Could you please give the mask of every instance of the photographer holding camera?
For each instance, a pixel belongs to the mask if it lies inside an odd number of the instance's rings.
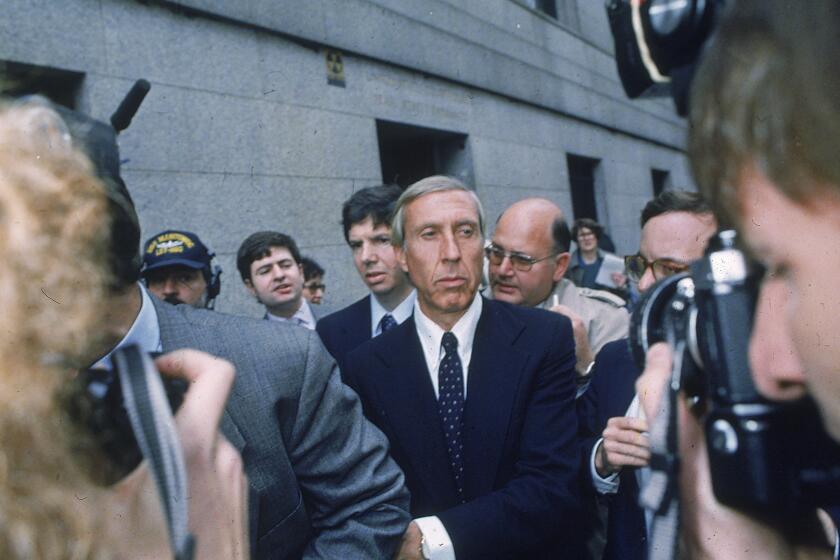
[[[840,304],[835,279],[840,263],[840,161],[835,150],[840,141],[840,4],[835,0],[814,0],[804,3],[781,0],[737,0],[725,12],[703,56],[691,91],[689,148],[693,172],[701,190],[713,204],[722,223],[735,225],[752,255],[767,269],[760,288],[749,348],[750,367],[757,388],[770,400],[794,401],[808,395],[816,402],[824,427],[834,440],[840,441]],[[679,489],[681,513],[680,544],[690,558],[831,558],[832,549],[814,510],[795,519],[785,519],[780,511],[748,512],[720,504],[713,493],[709,459],[706,432],[687,398],[675,400],[679,431]],[[658,423],[669,406],[666,387],[675,355],[664,345],[655,345],[647,354],[645,371],[636,386],[648,417]]]
[[[0,107],[0,261],[5,267],[0,279],[0,327],[4,333],[0,340],[0,436],[3,467],[0,488],[0,558],[57,558],[172,557],[161,499],[146,463],[114,487],[104,487],[95,481],[104,464],[91,435],[69,420],[65,406],[69,395],[68,372],[86,363],[92,349],[113,335],[103,325],[112,279],[107,258],[110,239],[109,200],[89,161],[71,146],[71,137],[65,123],[45,102],[30,102]],[[220,436],[218,427],[233,380],[233,367],[228,363],[194,351],[178,351],[158,359],[159,371],[187,380],[191,386],[176,421],[182,439],[190,490],[189,529],[195,539],[194,559],[247,558],[246,485],[238,452]]]

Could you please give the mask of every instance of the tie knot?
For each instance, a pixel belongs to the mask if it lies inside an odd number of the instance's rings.
[[[385,314],[380,321],[380,332],[384,333],[397,326],[397,322],[391,314]]]
[[[449,354],[457,351],[458,345],[458,341],[456,336],[451,332],[445,332],[442,339],[442,345],[444,349],[446,354]]]

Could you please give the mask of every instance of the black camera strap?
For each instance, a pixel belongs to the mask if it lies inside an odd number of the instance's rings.
[[[120,376],[125,406],[139,447],[148,464],[158,489],[168,525],[170,544],[177,560],[192,560],[195,542],[188,529],[188,484],[183,454],[168,401],[158,373],[150,357],[136,346],[129,346],[114,352],[112,359]]]
[[[647,484],[641,489],[639,501],[642,507],[654,513],[649,527],[648,556],[649,560],[671,560],[676,557],[679,526],[680,520],[678,482],[679,462],[678,458],[677,415],[677,400],[679,396],[683,357],[686,351],[684,339],[674,345],[674,359],[671,376],[662,399],[658,416],[653,420],[650,431],[651,457],[650,465],[651,475]]]

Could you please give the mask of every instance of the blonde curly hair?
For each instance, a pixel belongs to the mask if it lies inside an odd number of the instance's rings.
[[[5,559],[42,558],[98,558],[110,556],[98,545],[96,537],[104,522],[98,507],[106,491],[92,483],[70,451],[75,435],[57,404],[56,393],[100,336],[97,325],[107,306],[109,224],[104,187],[93,177],[91,162],[72,148],[69,134],[61,118],[49,107],[36,103],[7,103],[0,105],[0,262],[4,264],[0,279],[0,365],[0,557]]]

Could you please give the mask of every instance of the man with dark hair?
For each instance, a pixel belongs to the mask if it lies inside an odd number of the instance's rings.
[[[358,392],[367,416],[385,431],[392,445],[392,455],[405,471],[415,520],[407,530],[398,559],[577,558],[582,546],[578,497],[573,338],[569,320],[560,315],[482,298],[477,292],[482,277],[484,214],[476,194],[454,178],[437,176],[416,182],[401,195],[393,217],[392,238],[399,262],[418,290],[413,315],[402,324],[354,350],[347,356],[344,378]]]
[[[285,234],[273,231],[261,231],[251,235],[242,242],[237,253],[237,267],[246,288],[266,309],[264,319],[275,321],[287,321],[311,330],[316,328],[316,319],[308,303],[303,296],[304,277],[300,252],[293,238]]]
[[[109,363],[112,350],[134,343],[147,352],[194,348],[232,362],[236,369],[234,384],[219,427],[242,457],[249,484],[248,514],[251,552],[254,559],[390,558],[409,520],[403,475],[387,454],[387,441],[380,431],[364,419],[358,397],[342,384],[337,369],[314,333],[285,324],[232,316],[182,305],[173,306],[150,296],[139,280],[139,224],[131,198],[119,175],[119,155],[112,128],[110,137],[87,146],[90,130],[111,128],[88,118],[72,131],[82,135],[82,143],[107,187],[110,204],[111,232],[109,263],[115,276],[110,297],[112,313],[102,319],[116,338],[104,341],[99,356],[103,364]]]
[[[342,222],[345,238],[352,251],[355,267],[370,293],[355,303],[320,320],[317,329],[324,344],[343,369],[344,359],[348,353],[363,343],[405,321],[413,312],[414,292],[407,276],[399,266],[391,241],[391,218],[395,204],[402,191],[397,185],[381,185],[362,189],[353,194],[344,204],[342,210]]]
[[[626,337],[629,318],[622,299],[608,292],[577,287],[564,276],[569,263],[570,232],[560,208],[550,201],[542,198],[528,198],[513,204],[500,215],[490,244],[485,250],[489,263],[490,285],[494,299],[528,307],[539,307],[563,314],[570,318],[575,334],[577,363],[576,370],[580,378],[584,378],[596,354],[607,342]]]
[[[689,155],[694,177],[724,224],[738,227],[741,239],[767,270],[759,293],[749,350],[750,369],[759,392],[771,400],[797,400],[809,394],[817,404],[824,427],[835,440],[840,441],[840,300],[837,296],[837,274],[840,269],[840,162],[836,148],[840,140],[840,62],[840,1],[814,0],[804,3],[781,0],[739,0],[728,7],[702,57],[690,96]],[[681,544],[690,557],[725,558],[740,550],[762,559],[831,558],[832,554],[813,516],[802,514],[786,526],[777,520],[763,518],[764,512],[740,512],[716,502],[711,486],[706,443],[700,421],[682,394],[678,399],[680,471]],[[666,346],[660,344],[649,351],[645,372],[637,385],[651,419],[658,413],[660,397],[670,375],[672,358]]]
[[[607,344],[596,356],[590,386],[579,400],[579,414],[584,438],[582,448],[591,485],[598,494],[608,496],[609,512],[604,560],[642,560],[647,558],[647,521],[638,502],[639,488],[649,475],[648,464],[650,455],[647,437],[648,426],[634,390],[634,382],[641,373],[630,354],[628,340],[622,339]],[[639,254],[625,258],[627,273],[638,285],[643,294],[658,280],[686,270],[691,262],[701,257],[709,238],[715,231],[716,223],[709,206],[698,193],[679,191],[665,191],[646,205],[641,214],[641,237]]]
[[[212,265],[213,254],[195,234],[186,231],[166,230],[150,238],[144,245],[141,274],[150,292],[159,298],[173,304],[187,304],[199,308],[212,308],[214,299],[219,294],[221,269]]]
[[[301,264],[303,268],[304,279],[303,292],[303,296],[310,304],[321,305],[326,287],[324,283],[325,270],[312,258],[304,256],[301,260]]]

